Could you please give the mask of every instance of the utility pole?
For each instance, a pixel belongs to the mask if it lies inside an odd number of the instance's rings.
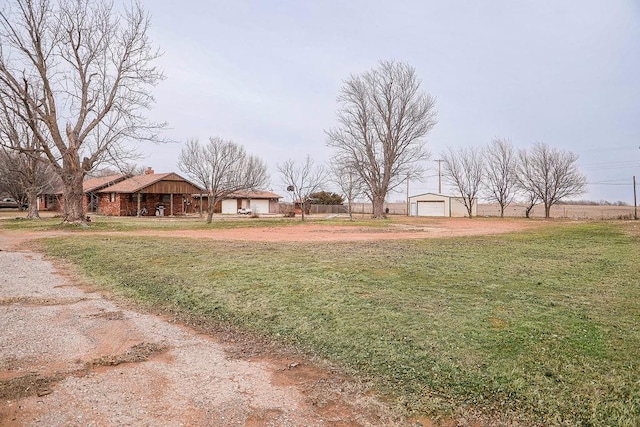
[[[441,164],[443,160],[439,159],[434,161],[438,162],[438,194],[442,194],[442,179],[441,168]]]
[[[411,174],[407,173],[407,187],[406,191],[407,203],[407,216],[410,216],[410,210],[409,212],[410,207],[409,192],[409,183],[410,175]]]
[[[636,176],[633,176],[633,180],[634,196],[634,219],[637,220],[638,220],[637,208],[637,191],[636,180]]]

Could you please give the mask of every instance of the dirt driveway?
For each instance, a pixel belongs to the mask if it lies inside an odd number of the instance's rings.
[[[532,228],[539,227],[546,223],[539,221],[529,221],[509,219],[477,219],[471,220],[464,218],[430,219],[418,218],[405,218],[401,221],[381,226],[324,225],[320,222],[297,223],[291,226],[258,227],[254,228],[246,227],[223,229],[172,230],[150,229],[131,232],[126,232],[127,235],[138,235],[168,237],[166,236],[204,239],[284,242],[288,241],[296,242],[367,241],[409,239],[420,239],[498,234],[521,231]],[[99,234],[115,234],[113,233],[95,233]]]
[[[409,421],[395,418],[384,404],[371,396],[366,387],[326,366],[320,367],[298,356],[265,353],[243,357],[235,344],[193,330],[167,319],[125,308],[78,282],[62,268],[57,268],[37,253],[15,251],[15,244],[24,239],[62,233],[38,233],[17,235],[0,230],[0,404],[0,425],[95,426],[147,425],[162,426],[339,426],[406,425]],[[306,240],[310,241],[421,238],[514,231],[527,227],[526,223],[514,221],[493,222],[453,221],[407,224],[383,229],[328,226],[313,224],[284,227],[183,232],[140,231],[140,235],[172,235],[197,238],[257,240],[261,241]]]

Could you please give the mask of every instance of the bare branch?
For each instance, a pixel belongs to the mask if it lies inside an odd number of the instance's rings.
[[[165,77],[153,64],[160,54],[148,39],[149,19],[139,3],[133,3],[122,13],[116,11],[111,1],[77,0],[13,0],[0,14],[0,96],[11,99],[12,114],[29,126],[42,153],[63,181],[63,221],[83,221],[82,182],[85,174],[102,164],[135,158],[133,141],[160,141],[159,132],[164,125],[148,121],[144,114],[155,102],[150,90]]]
[[[516,179],[517,157],[511,141],[507,139],[496,138],[484,149],[485,177],[486,198],[490,201],[496,202],[500,207],[500,216],[504,217],[505,208],[512,202],[516,194]]]
[[[474,203],[477,203],[477,197],[481,189],[484,173],[484,162],[481,150],[471,146],[471,148],[462,148],[456,151],[450,148],[442,155],[445,179],[460,193],[470,218],[473,216],[473,209]]]
[[[332,181],[340,190],[346,199],[348,206],[348,212],[351,220],[353,220],[353,206],[354,200],[358,198],[363,192],[363,184],[359,174],[351,166],[349,162],[336,157],[331,163],[330,171],[332,176]]]
[[[413,68],[405,64],[392,61],[381,61],[378,68],[359,75],[352,75],[344,84],[338,98],[339,108],[337,114],[339,126],[326,131],[329,146],[337,149],[337,156],[342,159],[358,174],[360,180],[366,187],[366,192],[373,204],[374,217],[379,218],[384,217],[384,201],[388,193],[403,183],[409,173],[416,178],[424,172],[421,162],[429,157],[425,137],[436,124],[435,98],[420,90],[420,83]]]
[[[302,219],[304,222],[305,216],[305,212],[309,203],[310,195],[315,192],[319,191],[326,179],[326,170],[321,166],[315,166],[314,162],[308,155],[302,165],[297,165],[294,161],[290,159],[283,164],[277,166],[286,187],[292,194],[294,199],[294,204],[299,203],[302,209]]]
[[[211,137],[206,145],[201,145],[197,139],[188,140],[178,159],[178,167],[197,183],[207,191],[208,199],[208,211],[207,222],[211,224],[215,205],[229,195],[238,191],[253,190],[260,188],[266,185],[268,181],[267,165],[257,156],[247,154],[244,148],[239,144],[216,137]]]
[[[542,142],[536,142],[529,151],[523,150],[519,151],[518,184],[523,191],[528,194],[530,199],[537,198],[545,205],[545,218],[550,218],[550,208],[565,198],[581,194],[586,191],[586,178],[579,170],[577,164],[578,156],[572,152],[553,148]]]

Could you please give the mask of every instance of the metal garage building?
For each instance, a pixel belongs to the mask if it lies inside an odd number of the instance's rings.
[[[462,197],[449,196],[435,193],[426,193],[409,197],[410,211],[410,216],[446,217],[467,217],[468,213]],[[473,216],[477,216],[477,200],[474,200],[472,211]]]

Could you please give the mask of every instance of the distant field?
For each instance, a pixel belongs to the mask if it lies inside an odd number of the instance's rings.
[[[99,236],[80,233],[43,240],[45,252],[75,263],[87,278],[102,287],[154,308],[234,325],[331,360],[353,374],[370,382],[405,414],[455,420],[473,414],[490,425],[500,421],[530,425],[640,425],[640,331],[638,324],[640,317],[640,238],[634,222],[537,222],[541,226],[512,234],[434,239],[324,242],[259,242],[114,235]]]
[[[582,205],[558,205],[551,208],[551,218],[557,218],[580,219],[632,219],[634,214],[634,206],[604,206]],[[478,216],[499,216],[499,205],[480,204],[478,208]],[[525,206],[516,204],[508,206],[505,212],[505,216],[510,217],[525,217]],[[544,218],[544,207],[539,205],[532,209],[531,218]]]
[[[604,206],[582,205],[557,205],[552,208],[551,213],[551,218],[586,219],[629,219],[633,218],[634,210],[634,206]],[[494,204],[478,204],[478,216],[499,216],[499,206]],[[525,205],[513,204],[506,209],[505,215],[507,217],[525,218]],[[353,210],[357,218],[360,217],[370,215],[372,211],[371,205],[367,203],[355,203]],[[407,210],[406,203],[388,203],[389,213],[393,215],[406,215]],[[533,208],[531,218],[544,218],[544,207],[540,205]]]

